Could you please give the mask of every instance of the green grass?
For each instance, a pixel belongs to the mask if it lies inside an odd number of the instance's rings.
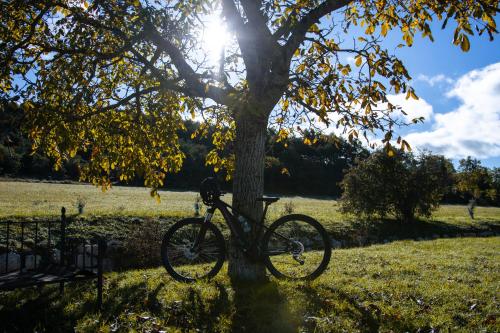
[[[188,212],[192,214],[196,193],[192,192],[186,192],[160,191],[162,199],[159,204],[151,197],[147,189],[135,187],[123,187],[117,186],[108,191],[104,192],[92,185],[19,182],[3,181],[0,185],[0,217],[12,217],[59,216],[62,205],[66,207],[69,214],[77,214],[77,200],[81,197],[85,202],[85,215],[142,216],[158,216],[162,215],[177,216],[185,216]]]
[[[75,328],[77,332],[115,331],[157,332],[163,330],[169,332],[415,332],[429,332],[432,328],[444,332],[498,332],[500,328],[499,318],[500,306],[498,299],[500,292],[500,238],[479,238],[445,239],[423,242],[403,241],[363,248],[334,251],[330,265],[326,273],[312,283],[277,281],[273,279],[268,283],[257,285],[231,283],[223,270],[213,281],[182,285],[168,277],[162,268],[106,274],[103,312],[95,312],[95,292],[90,283],[69,286],[65,295],[59,298],[56,287],[46,287],[40,298],[35,290],[17,291],[3,294],[0,306],[0,321],[7,331],[66,331]]]
[[[160,191],[161,199],[160,204],[151,198],[147,189],[138,187],[124,187],[116,186],[106,192],[90,185],[39,183],[4,181],[0,181],[0,218],[15,217],[58,216],[61,207],[65,206],[70,214],[76,214],[77,210],[76,205],[78,198],[82,198],[86,201],[85,216],[156,216],[179,217],[192,216],[194,212],[193,206],[197,193],[188,191]],[[279,202],[271,206],[268,216],[273,219],[284,214],[286,204],[291,202],[295,212],[310,215],[326,224],[333,223],[344,223],[355,220],[351,217],[342,215],[338,210],[338,203],[334,200],[326,199],[295,197],[284,197]],[[492,207],[477,207],[476,212],[476,221],[471,221],[464,206],[444,205],[434,215],[432,220],[447,222],[451,222],[455,225],[469,226],[483,223],[500,222],[500,208]],[[227,202],[231,202],[231,194],[222,198]]]

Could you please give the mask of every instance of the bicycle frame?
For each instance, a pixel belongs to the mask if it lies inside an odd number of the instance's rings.
[[[264,224],[266,215],[270,203],[265,203],[263,214],[259,222],[258,222],[237,210],[225,202],[219,199],[217,199],[212,206],[209,207],[205,216],[204,223],[210,222],[216,210],[219,210],[231,231],[236,237],[239,244],[244,250],[248,250],[257,244],[257,240],[263,229],[268,229]],[[235,217],[239,215],[242,216],[250,222],[258,225],[257,231],[254,235],[253,239],[248,239],[248,237]],[[207,228],[202,225],[202,227],[193,246],[194,249],[203,241]],[[228,210],[231,209],[231,212]],[[280,237],[287,238],[282,236]]]

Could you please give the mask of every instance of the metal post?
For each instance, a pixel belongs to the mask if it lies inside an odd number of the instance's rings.
[[[98,254],[97,281],[97,301],[99,310],[101,310],[102,306],[103,280],[103,258],[105,247],[105,243],[103,239],[99,239],[98,244]]]
[[[20,270],[23,271],[21,272],[26,271],[26,260],[25,262],[26,256],[24,252],[24,236],[25,222],[21,222],[21,251],[20,249],[21,254],[20,259],[21,257]]]
[[[10,222],[7,222],[6,242],[6,254],[5,269],[5,273],[8,273],[8,269],[9,251],[9,246],[10,228]]]
[[[60,264],[61,266],[65,264],[65,235],[66,221],[66,217],[65,215],[66,211],[65,207],[61,207],[61,233],[60,238],[61,242],[60,259]],[[60,282],[59,287],[60,294],[64,294],[64,282]]]
[[[65,207],[62,207],[61,210],[61,236],[60,234],[61,239],[60,262],[61,266],[65,264],[65,242],[66,218],[66,211]]]
[[[38,244],[37,246],[38,240],[38,221],[36,221],[35,224],[35,233],[34,250],[34,270],[36,270],[37,262],[37,256]]]

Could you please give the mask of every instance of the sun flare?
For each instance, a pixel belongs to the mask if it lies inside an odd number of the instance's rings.
[[[202,49],[206,54],[209,61],[212,65],[216,65],[219,61],[221,56],[221,53],[229,42],[230,36],[226,26],[225,22],[223,22],[219,15],[211,15],[205,23],[201,33]]]

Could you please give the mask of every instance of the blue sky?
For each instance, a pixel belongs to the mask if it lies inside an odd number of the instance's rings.
[[[403,60],[413,79],[412,85],[421,99],[418,101],[407,101],[399,96],[393,96],[405,109],[410,110],[412,115],[424,115],[427,119],[424,124],[401,129],[401,133],[406,135],[411,145],[419,149],[429,149],[453,159],[455,163],[461,158],[470,155],[480,159],[486,167],[500,167],[500,41],[498,37],[491,43],[487,36],[476,36],[471,38],[471,49],[467,54],[452,44],[453,30],[452,24],[443,31],[439,24],[435,24],[433,31],[435,42],[426,39],[416,38],[413,47],[398,49],[396,55]],[[390,49],[401,42],[399,34],[393,33],[384,44]]]

